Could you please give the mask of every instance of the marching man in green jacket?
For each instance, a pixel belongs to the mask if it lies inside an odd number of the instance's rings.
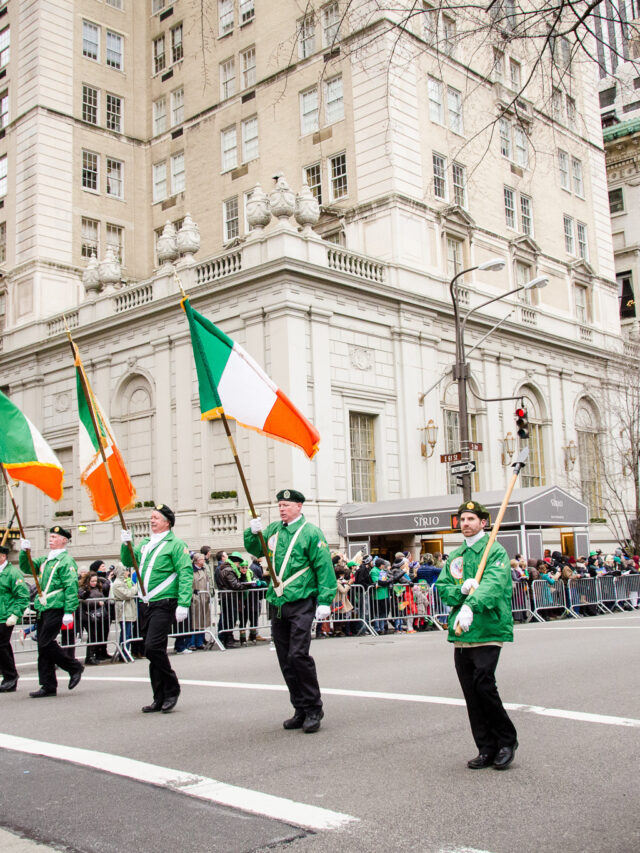
[[[178,678],[169,661],[167,653],[168,636],[174,622],[180,623],[188,617],[192,597],[193,569],[186,544],[175,536],[172,530],[175,523],[175,515],[169,507],[159,503],[151,513],[151,537],[144,537],[134,550],[145,592],[141,627],[144,640],[145,655],[149,661],[149,671],[153,694],[153,702],[141,708],[143,713],[161,712],[170,713],[177,703],[180,691]],[[121,561],[125,567],[134,568],[127,543],[132,541],[131,531],[122,529],[121,534]]]
[[[310,656],[311,628],[314,618],[321,620],[330,616],[330,606],[336,594],[337,582],[327,542],[321,530],[307,521],[302,513],[305,496],[295,489],[283,489],[276,496],[281,521],[271,523],[263,532],[271,554],[278,583],[277,588],[270,584],[266,594],[271,613],[272,636],[281,670],[289,691],[295,715],[282,723],[286,730],[302,728],[305,733],[318,732],[323,714],[321,696],[314,659]],[[258,517],[251,520],[250,527],[244,534],[245,549],[252,554],[259,554],[262,550],[258,534],[262,529],[262,520]]]
[[[436,583],[436,589],[444,603],[452,608],[449,617],[449,642],[453,642],[456,671],[464,694],[473,735],[480,754],[466,764],[471,770],[492,766],[501,771],[512,763],[518,745],[516,729],[503,707],[496,685],[495,674],[502,644],[513,640],[512,582],[509,558],[504,548],[497,542],[492,545],[480,583],[476,583],[475,576],[489,538],[484,529],[490,516],[485,507],[472,500],[461,505],[459,509],[460,527],[466,542],[452,552]],[[455,633],[458,624],[463,632],[458,638]]]
[[[71,531],[56,525],[49,530],[49,555],[32,560],[38,574],[42,594],[36,597],[34,604],[36,612],[36,634],[38,650],[38,670],[40,689],[29,694],[33,699],[56,695],[57,691],[56,665],[70,675],[68,687],[72,691],[80,681],[84,668],[80,662],[67,656],[56,640],[63,624],[69,626],[73,624],[73,616],[78,606],[78,591],[77,564],[66,549],[71,537]],[[30,541],[22,538],[18,564],[24,573],[30,570],[26,551],[31,549]]]
[[[3,679],[0,685],[0,692],[15,692],[18,680],[18,673],[15,666],[15,661],[10,641],[13,628],[21,618],[30,600],[29,589],[24,579],[23,572],[8,562],[9,549],[3,545],[0,548],[0,669]]]

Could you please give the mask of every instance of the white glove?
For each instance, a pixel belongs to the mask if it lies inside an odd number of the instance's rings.
[[[20,549],[23,550],[30,550],[31,548],[31,544],[29,540],[27,539],[20,539]]]
[[[71,625],[73,622],[73,614],[63,614],[62,624],[66,626]]]
[[[317,621],[322,621],[330,617],[331,613],[331,609],[329,605],[318,605],[316,611],[315,617]]]
[[[260,516],[250,519],[250,527],[252,534],[256,535],[263,530],[262,520]]]
[[[465,580],[461,588],[462,595],[467,595],[473,590],[478,589],[478,583],[474,578],[470,578]]]
[[[182,622],[188,617],[189,613],[189,608],[181,606],[177,606],[175,613],[175,617],[177,622]]]
[[[456,617],[454,623],[454,631],[459,626],[464,633],[468,632],[472,622],[474,614],[470,607],[465,604],[461,608]]]
[[[46,606],[47,599],[47,595],[44,592],[39,595],[38,596],[38,600],[39,602],[43,607]]]
[[[121,529],[120,537],[122,544],[126,544],[132,541],[132,535],[130,530],[126,529]]]
[[[7,627],[14,627],[17,623],[17,617],[14,613],[7,618],[6,623],[5,623]]]

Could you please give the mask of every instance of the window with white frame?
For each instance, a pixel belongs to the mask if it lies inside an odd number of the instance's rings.
[[[106,223],[106,247],[112,249],[119,263],[124,264],[124,227],[110,223]]]
[[[166,96],[164,96],[153,102],[153,113],[154,135],[157,135],[165,132],[167,128]]]
[[[173,127],[183,122],[184,118],[184,88],[180,87],[171,93],[171,123]]]
[[[0,157],[0,197],[4,197],[7,193],[8,177],[8,160],[7,155],[3,155],[5,156]]]
[[[553,117],[558,121],[562,121],[564,116],[564,105],[562,93],[559,89],[553,87],[551,101]]]
[[[3,128],[7,126],[9,122],[9,94],[7,89],[0,93],[0,128]]]
[[[428,81],[429,115],[431,121],[438,124],[444,124],[443,97],[443,86],[442,82],[429,76]]]
[[[511,138],[511,124],[506,118],[499,118],[499,131],[501,155],[511,160],[512,151]]]
[[[447,236],[447,275],[452,278],[463,269],[463,241],[458,238]]]
[[[0,222],[0,263],[4,263],[6,260],[7,236],[6,229],[6,222]]]
[[[435,48],[437,41],[438,10],[429,2],[423,2],[423,36],[426,43]]]
[[[219,31],[219,35],[223,36],[233,31],[234,21],[234,7],[233,0],[218,0]]]
[[[98,154],[84,150],[82,152],[82,188],[98,192]]]
[[[99,251],[99,221],[91,218],[81,217],[81,256],[85,258],[98,257]]]
[[[185,167],[184,152],[180,152],[171,156],[170,164],[171,168],[171,191],[172,195],[185,191]]]
[[[583,259],[588,261],[589,257],[588,246],[588,236],[586,223],[578,222],[576,224],[578,251],[578,256]]]
[[[620,186],[620,188],[609,190],[608,194],[610,214],[613,214],[625,211],[623,190]]]
[[[446,158],[436,152],[432,152],[433,178],[433,185],[435,197],[443,200],[447,200],[447,167]]]
[[[323,46],[330,47],[339,39],[340,16],[339,7],[339,2],[333,2],[323,7],[322,12],[323,38]]]
[[[165,7],[167,0],[152,0],[152,14],[155,14],[161,11]]]
[[[342,152],[329,158],[329,174],[330,196],[331,200],[334,201],[347,196],[348,192],[347,179],[346,153]]]
[[[242,161],[245,163],[257,159],[259,155],[258,126],[258,118],[255,116],[242,121]]]
[[[515,283],[517,288],[523,288],[532,278],[532,266],[521,261],[516,261],[515,266]],[[518,300],[527,305],[532,304],[532,292],[531,287],[518,291]]]
[[[509,62],[510,78],[510,85],[513,90],[519,91],[521,86],[521,66],[519,62],[512,58],[511,57]]]
[[[442,50],[446,55],[451,56],[453,55],[455,47],[456,33],[456,23],[454,18],[449,15],[443,13],[441,17],[443,41]]]
[[[237,133],[235,125],[221,132],[221,151],[222,171],[225,172],[237,167],[238,163],[237,140]]]
[[[156,203],[165,200],[167,197],[167,166],[166,162],[160,162],[162,163],[153,164],[153,202]]]
[[[343,80],[341,75],[326,81],[324,90],[325,94],[325,123],[329,125],[342,120],[344,115]]]
[[[315,19],[313,15],[306,15],[299,23],[299,54],[300,58],[306,58],[314,53],[316,49],[316,38],[315,29],[316,31]]]
[[[239,220],[238,197],[236,196],[223,202],[223,233],[224,243],[232,240],[239,236]]]
[[[459,414],[457,410],[448,409],[443,409],[444,423],[445,453],[454,453],[459,451],[460,446]],[[473,413],[468,414],[469,419],[470,439],[474,442],[478,442],[478,430],[477,415]],[[459,487],[456,480],[456,475],[448,473],[448,494],[454,494],[458,491]],[[480,491],[480,479],[478,470],[471,475],[472,481],[472,488],[474,492]],[[479,461],[477,452],[473,452],[471,456],[478,466]]]
[[[171,41],[172,63],[176,63],[183,59],[183,25],[180,23],[171,29]]]
[[[96,25],[87,21],[83,21],[82,28],[82,38],[83,56],[93,60],[98,61],[99,57],[100,41],[100,28]],[[6,32],[8,41],[9,28],[0,32],[0,68],[2,65],[2,56],[4,37]]]
[[[558,164],[560,179],[560,184],[563,189],[570,190],[569,173],[569,158],[567,153],[561,149],[558,149],[557,155],[558,159]]]
[[[121,10],[123,9],[123,0],[106,0],[107,5],[108,5],[116,9]]]
[[[574,225],[574,221],[572,217],[565,215],[563,217],[563,229],[564,233],[565,249],[567,253],[574,255],[575,251]]]
[[[242,88],[245,89],[249,88],[255,85],[256,81],[256,51],[255,46],[251,46],[240,53],[242,80]]]
[[[603,449],[600,435],[601,431],[598,414],[591,402],[583,399],[577,409],[575,419],[582,501],[589,507],[590,517],[599,518],[605,515],[602,484],[603,476]]]
[[[523,168],[527,168],[529,164],[528,145],[527,135],[522,127],[516,126],[514,129],[515,153],[515,161],[517,165]]]
[[[584,325],[588,324],[590,321],[589,301],[588,299],[589,295],[587,287],[577,284],[574,286],[575,306],[576,318],[578,322]]]
[[[319,116],[318,93],[317,86],[300,93],[300,109],[301,135],[305,135],[319,130]]]
[[[320,206],[322,203],[322,174],[321,163],[317,162],[308,166],[304,167],[304,179]]]
[[[463,134],[462,96],[460,92],[450,87],[447,87],[447,98],[448,124],[449,128],[454,132],[459,134]]]
[[[530,236],[533,236],[533,226],[532,203],[532,199],[524,195],[520,194],[520,228],[523,234]]]
[[[123,102],[121,97],[108,93],[106,94],[106,125],[107,129],[118,132],[122,132]]]
[[[234,95],[236,91],[235,64],[235,59],[232,57],[220,64],[220,94],[222,101]]]
[[[351,499],[356,502],[370,502],[376,500],[376,486],[375,415],[357,412],[349,412],[349,427],[351,474]]]
[[[503,187],[504,195],[505,221],[508,228],[516,229],[515,191],[507,187]]]
[[[241,26],[250,22],[255,17],[255,9],[254,0],[241,0],[239,7],[240,23]]]
[[[576,101],[572,96],[566,95],[566,103],[567,123],[570,129],[575,129],[577,116]]]
[[[99,90],[91,86],[82,85],[82,120],[94,125],[98,125],[98,116]]]
[[[123,176],[124,166],[123,162],[112,158],[108,157],[106,161],[107,170],[106,181],[106,193],[111,196],[120,199],[124,198]]]
[[[492,78],[494,82],[503,83],[505,72],[505,55],[503,51],[495,48],[493,48],[493,57]]]
[[[526,467],[521,474],[520,486],[523,488],[545,486],[545,468],[543,434],[543,427],[537,403],[530,397],[524,396],[524,405],[528,412],[529,424],[529,439],[521,442],[521,448],[526,446],[529,450],[529,455]]]
[[[165,45],[165,37],[163,33],[162,35],[154,39],[152,44],[153,50],[153,73],[155,74],[159,73],[165,69],[166,62]]]
[[[455,162],[452,165],[452,180],[454,203],[465,209],[467,202],[466,193],[466,170],[464,166]]]
[[[582,166],[582,161],[574,157],[572,161],[573,189],[574,193],[581,198],[584,197],[583,171]]]
[[[123,62],[123,37],[117,33],[107,30],[106,37],[106,62],[107,66],[117,70],[122,70]]]

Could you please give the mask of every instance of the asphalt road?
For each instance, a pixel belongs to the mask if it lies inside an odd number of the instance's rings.
[[[640,850],[640,806],[637,781],[640,740],[640,612],[517,627],[515,643],[504,648],[497,675],[503,701],[519,706],[511,712],[519,733],[520,748],[513,766],[507,772],[467,770],[465,761],[475,753],[449,646],[442,634],[326,639],[311,644],[324,690],[325,716],[320,733],[284,732],[280,723],[290,712],[274,653],[264,646],[171,657],[184,689],[174,714],[141,715],[139,707],[150,699],[145,663],[93,667],[73,693],[62,682],[56,699],[30,700],[27,695],[35,683],[35,668],[23,657],[18,693],[0,696],[0,733],[107,754],[89,767],[61,758],[45,758],[0,747],[0,826],[66,851],[218,851],[229,853],[269,850],[291,853],[392,851],[522,853],[561,850],[565,853],[633,853]],[[292,805],[276,819],[246,812],[255,801],[255,791],[355,817],[339,829],[309,829],[299,825],[299,810]],[[112,756],[124,756],[184,774],[173,784],[150,784],[104,771]],[[202,777],[240,787],[239,809],[189,796],[189,784]]]

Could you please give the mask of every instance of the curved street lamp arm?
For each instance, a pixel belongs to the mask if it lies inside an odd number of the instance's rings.
[[[462,320],[462,330],[464,330],[467,321],[472,314],[491,304],[523,290],[528,289],[524,286],[520,286],[505,293],[501,294],[483,302],[469,311]]]

